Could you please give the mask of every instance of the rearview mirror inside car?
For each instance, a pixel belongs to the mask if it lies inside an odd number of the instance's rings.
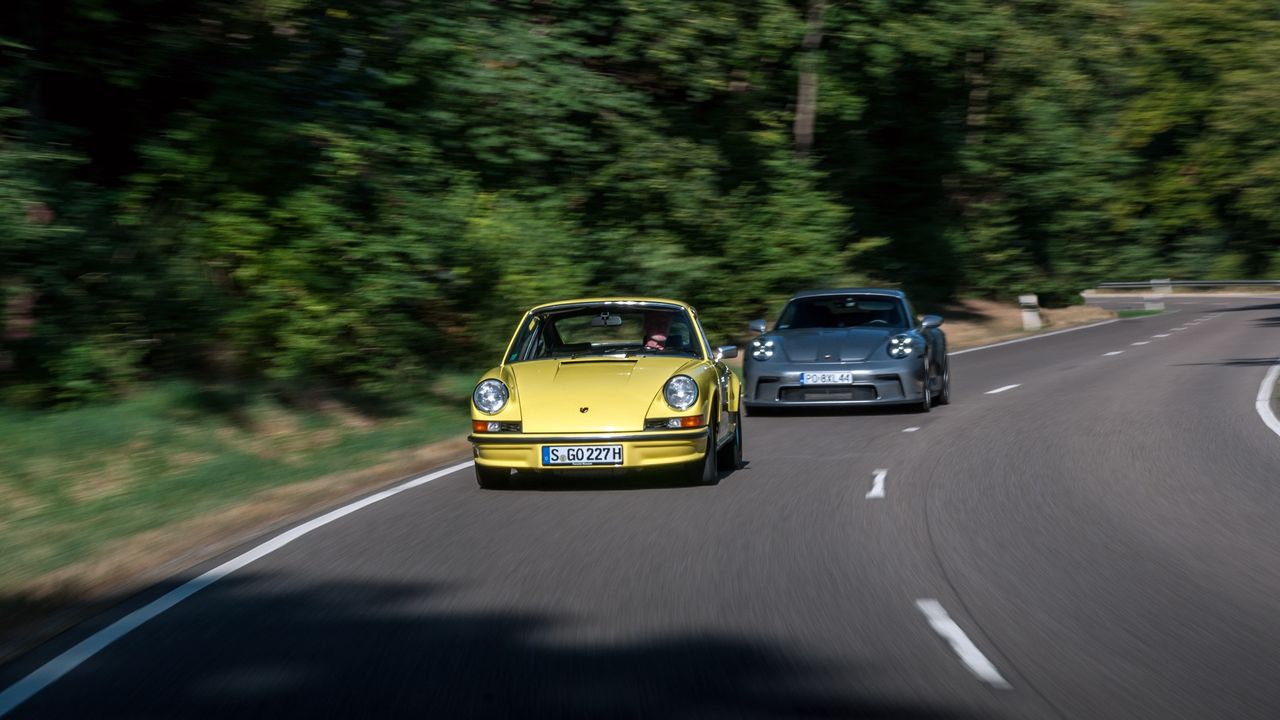
[[[592,327],[619,326],[622,324],[622,317],[618,315],[613,315],[606,312],[592,318],[591,323]]]

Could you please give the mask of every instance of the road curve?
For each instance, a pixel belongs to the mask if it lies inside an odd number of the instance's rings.
[[[669,487],[658,478],[541,483],[503,492],[480,492],[466,469],[441,477],[335,519],[250,562],[121,637],[14,708],[5,718],[627,717],[1082,718],[1276,718],[1280,709],[1280,440],[1254,412],[1259,384],[1280,353],[1280,299],[1200,298],[1170,301],[1172,312],[953,356],[954,404],[931,412],[817,413],[749,418],[746,425],[748,466],[711,487]],[[260,541],[141,595],[0,670],[0,688],[8,688],[89,636]]]

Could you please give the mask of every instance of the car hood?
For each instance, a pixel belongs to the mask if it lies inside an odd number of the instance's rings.
[[[593,357],[574,359],[553,359],[521,362],[507,366],[519,397],[523,430],[527,433],[642,432],[648,409],[669,378],[700,361],[685,357],[640,356],[632,358]]]
[[[868,360],[872,355],[885,347],[890,336],[903,333],[903,329],[893,328],[816,328],[812,329],[783,330],[774,333],[780,340],[782,350],[788,360],[794,362],[856,362]]]

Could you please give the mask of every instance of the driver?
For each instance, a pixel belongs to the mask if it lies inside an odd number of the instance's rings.
[[[644,348],[661,351],[665,349],[671,324],[671,313],[663,311],[650,311],[645,313],[644,324]]]

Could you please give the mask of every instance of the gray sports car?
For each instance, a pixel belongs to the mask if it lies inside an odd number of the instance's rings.
[[[751,322],[751,330],[761,334],[751,342],[744,363],[745,385],[741,402],[749,411],[786,406],[913,404],[922,412],[950,401],[949,366],[941,317],[929,314],[918,321],[904,293],[896,290],[864,289],[836,289],[800,292],[787,303],[772,330],[767,332],[764,319]]]

